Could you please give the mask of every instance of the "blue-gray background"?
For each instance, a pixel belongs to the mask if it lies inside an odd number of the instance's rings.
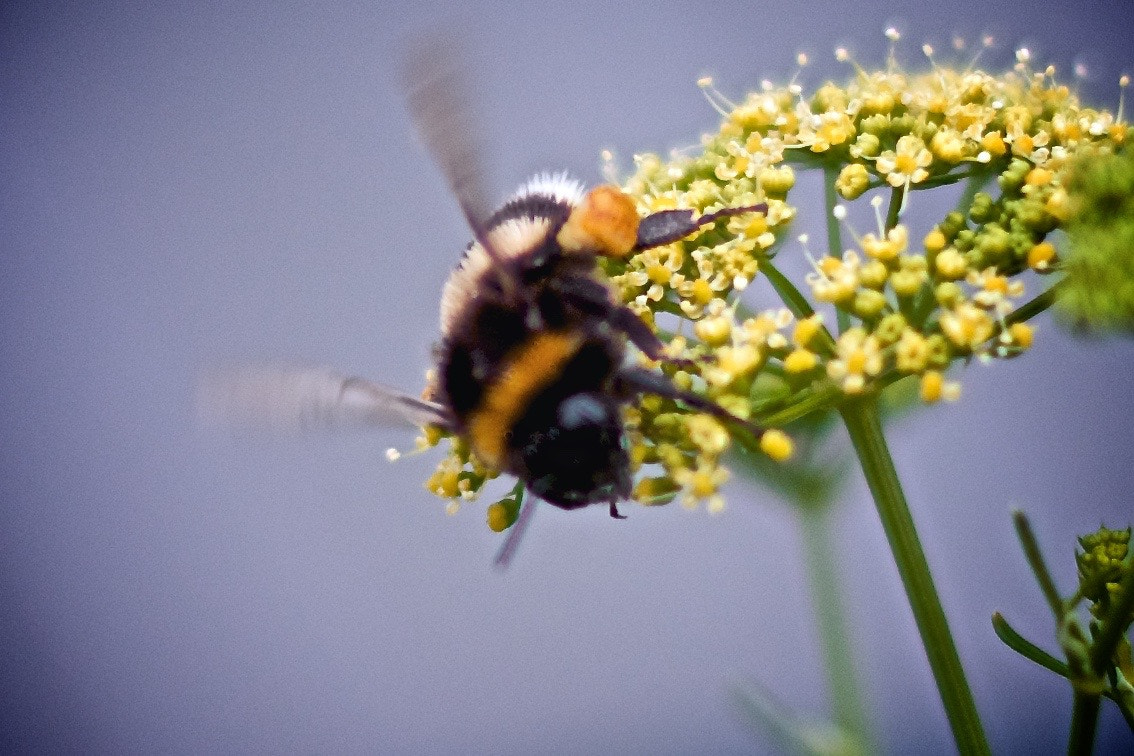
[[[822,715],[826,705],[794,514],[764,491],[735,484],[725,515],[630,508],[627,522],[611,522],[604,511],[540,511],[511,572],[489,567],[497,543],[476,504],[451,517],[420,487],[436,456],[386,463],[382,451],[407,436],[376,434],[263,443],[198,431],[190,400],[196,370],[219,360],[288,358],[331,364],[416,391],[436,333],[436,295],[467,234],[440,177],[413,140],[397,83],[398,58],[413,34],[441,26],[466,39],[492,151],[491,185],[503,195],[535,170],[565,168],[593,183],[604,146],[622,155],[691,144],[717,121],[693,83],[706,72],[737,97],[764,77],[786,80],[800,49],[813,54],[805,82],[842,74],[830,51],[845,42],[869,65],[885,59],[884,26],[901,24],[905,60],[918,62],[920,43],[993,32],[1001,41],[984,62],[1006,67],[1015,45],[1028,44],[1041,62],[1088,64],[1084,95],[1114,109],[1134,19],[1129,3],[983,2],[921,5],[872,3],[493,3],[452,16],[438,3],[344,3],[318,10],[291,3],[6,3],[0,7],[0,670],[0,748],[79,751],[734,752],[771,749],[772,741],[748,728],[727,699],[729,686],[758,681],[800,713]],[[927,409],[894,428],[891,442],[995,751],[1060,751],[1069,718],[1069,686],[1004,649],[989,628],[994,609],[1051,648],[1053,626],[1009,527],[1010,508],[1027,507],[1065,589],[1074,584],[1073,535],[1131,521],[1130,342],[1073,340],[1041,318],[1035,351],[1019,361],[966,369],[961,403]],[[839,559],[867,689],[886,749],[950,752],[952,742],[890,557],[864,486],[855,482],[837,519]],[[1123,722],[1105,705],[1102,737],[1113,748],[1131,745]],[[813,203],[815,185],[804,182],[796,201]]]

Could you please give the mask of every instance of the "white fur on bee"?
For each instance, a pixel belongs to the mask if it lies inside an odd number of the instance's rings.
[[[558,201],[565,202],[573,207],[581,202],[585,193],[583,185],[578,181],[572,178],[565,172],[553,173],[543,172],[533,177],[516,192],[513,198],[537,195],[549,196]]]
[[[480,287],[480,279],[492,264],[492,260],[479,243],[474,242],[468,249],[444,285],[440,303],[440,323],[442,336],[447,335],[468,303],[476,297]],[[545,240],[550,231],[550,222],[543,218],[522,217],[508,220],[490,230],[487,235],[492,249],[505,260],[520,257],[536,248]]]
[[[480,279],[492,264],[492,260],[479,243],[474,242],[468,248],[444,285],[440,303],[440,323],[442,336],[447,335],[468,303],[475,298],[480,287]],[[519,217],[499,223],[488,232],[489,243],[494,251],[505,260],[518,258],[531,251],[543,242],[550,231],[549,222],[545,218]],[[584,186],[564,172],[554,173],[544,172],[536,175],[518,189],[507,201],[536,196],[545,196],[571,207],[578,205],[584,196]]]

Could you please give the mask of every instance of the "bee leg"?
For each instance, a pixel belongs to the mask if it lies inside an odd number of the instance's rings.
[[[609,502],[609,510],[611,518],[620,519],[627,519],[625,515],[620,514],[617,508],[617,502],[613,500]]]
[[[638,251],[668,244],[690,235],[706,224],[713,222],[722,217],[728,217],[748,213],[767,213],[768,209],[767,204],[761,203],[756,205],[728,208],[694,217],[694,211],[687,209],[675,209],[659,211],[640,219],[634,251]]]
[[[739,426],[758,439],[764,434],[765,429],[747,420],[738,417],[711,400],[677,387],[662,374],[642,368],[630,367],[620,371],[616,377],[615,389],[624,396],[628,397],[640,394],[650,394],[677,401],[695,411],[708,414],[730,425]]]
[[[565,301],[579,312],[597,318],[623,334],[651,360],[667,362],[682,367],[693,367],[696,363],[689,359],[669,357],[665,352],[665,345],[643,320],[626,306],[612,302],[606,286],[596,287],[592,279],[580,279],[569,278],[559,283],[559,292]]]
[[[677,358],[669,356],[665,351],[665,344],[649,327],[640,317],[627,307],[620,305],[611,305],[607,320],[615,329],[621,332],[640,350],[650,359],[656,361],[663,361],[682,368],[690,368],[696,365],[696,361],[685,358]]]

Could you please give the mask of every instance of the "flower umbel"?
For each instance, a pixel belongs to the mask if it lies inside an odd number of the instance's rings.
[[[605,259],[602,266],[619,298],[651,327],[664,329],[674,363],[644,364],[662,371],[680,388],[704,395],[742,419],[775,426],[878,390],[907,376],[915,376],[924,402],[958,398],[961,384],[947,377],[953,362],[1016,357],[1033,346],[1035,332],[1015,317],[1026,295],[1022,272],[1062,272],[1064,255],[1053,232],[1073,225],[1102,193],[1129,201],[1124,168],[1107,166],[1104,179],[1088,178],[1083,156],[1123,154],[1128,128],[1119,117],[1082,105],[1070,88],[1057,82],[1052,68],[1033,72],[1028,54],[1002,74],[940,66],[923,73],[903,71],[893,60],[881,71],[857,70],[846,84],[827,82],[808,95],[799,84],[767,85],[734,104],[705,79],[698,83],[723,118],[717,132],[703,136],[698,154],[637,155],[624,187],[642,215],[684,208],[700,213],[765,203],[768,211],[718,219],[685,238],[620,259]],[[633,497],[644,503],[706,502],[713,511],[724,505],[718,488],[728,477],[723,458],[737,438],[735,430],[668,399],[648,396],[625,412],[631,456],[638,479]],[[829,223],[843,225],[855,243],[830,247],[813,259],[801,291],[777,269],[775,258],[798,211],[789,201],[798,170],[819,167],[829,179],[831,198],[870,202],[877,227],[859,235],[848,221],[850,205],[828,206]],[[445,499],[462,500],[474,497],[491,474],[458,442],[428,486]],[[922,229],[906,219],[916,193],[959,182],[972,185],[958,208]],[[763,275],[786,306],[752,311],[745,293]],[[764,438],[765,454],[787,457],[791,445]]]

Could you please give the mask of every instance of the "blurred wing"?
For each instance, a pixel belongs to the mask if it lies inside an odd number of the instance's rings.
[[[488,240],[486,225],[492,210],[484,184],[483,141],[479,127],[480,120],[473,115],[472,88],[466,75],[467,67],[461,59],[461,47],[453,37],[438,35],[418,40],[407,56],[404,71],[404,83],[409,111],[423,143],[445,176],[476,239],[496,264],[502,260]]]
[[[312,430],[344,427],[349,428],[395,426],[423,427],[430,424],[449,429],[452,424],[449,414],[442,405],[416,398],[361,378],[344,376],[328,369],[293,369],[262,366],[245,366],[207,374],[199,385],[198,408],[201,419],[208,425],[241,428],[255,428],[279,432]]]

